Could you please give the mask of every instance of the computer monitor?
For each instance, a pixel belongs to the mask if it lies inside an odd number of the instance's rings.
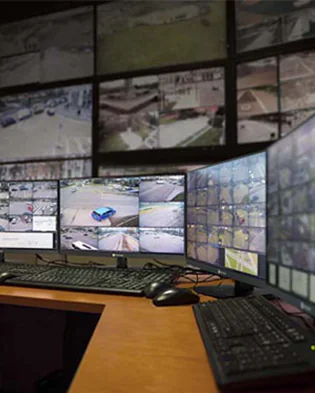
[[[126,265],[126,256],[165,255],[169,257],[184,254],[184,225],[185,175],[155,175],[151,176],[94,178],[60,180],[60,240],[61,252],[75,252],[113,256],[117,258],[119,266]]]
[[[265,252],[266,242],[265,238],[266,204],[266,153],[262,152],[218,164],[187,172],[187,200],[186,219],[187,231],[186,254],[189,264],[223,277],[235,279],[235,286],[203,287],[198,287],[197,291],[217,297],[227,297],[239,295],[252,290],[254,286],[261,287],[265,286]]]
[[[315,317],[315,115],[299,127],[269,147],[267,151],[267,210],[268,214],[267,227],[267,283],[275,294]]]
[[[57,235],[58,221],[58,181],[26,181],[24,182],[0,182],[0,249],[6,250],[21,250],[25,251],[42,250],[47,250],[56,251],[58,248],[58,239]]]

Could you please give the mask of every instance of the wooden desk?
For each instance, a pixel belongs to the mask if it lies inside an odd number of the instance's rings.
[[[152,305],[151,301],[145,298],[140,298],[110,295],[87,294],[83,293],[0,286],[0,303],[6,304],[66,310],[100,313],[101,317],[72,383],[69,393],[121,393],[125,392],[158,393],[191,392],[206,393],[214,393],[218,392],[200,335],[196,324],[191,306],[169,307],[158,308]],[[309,393],[315,389],[302,390]],[[290,391],[286,388],[283,392]]]

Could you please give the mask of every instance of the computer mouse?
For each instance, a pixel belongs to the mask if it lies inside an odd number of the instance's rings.
[[[154,297],[153,302],[155,306],[172,306],[193,304],[199,302],[200,297],[189,289],[185,288],[178,288],[174,287],[174,288],[167,289],[159,293]]]
[[[8,272],[2,272],[0,275],[0,284],[4,283],[7,280],[11,278],[17,277],[15,276],[17,275],[12,273],[7,271]]]
[[[168,284],[167,284],[164,282],[153,282],[149,284],[144,288],[144,293],[147,298],[153,298],[158,295],[161,291],[172,288],[172,285]]]

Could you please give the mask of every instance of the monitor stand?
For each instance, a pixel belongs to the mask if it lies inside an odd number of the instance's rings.
[[[116,267],[119,268],[128,268],[128,261],[126,257],[122,256],[117,256],[116,259]]]
[[[198,286],[194,288],[194,291],[200,294],[217,298],[223,298],[236,297],[245,296],[251,293],[255,288],[251,285],[245,284],[235,280],[235,285],[231,284],[232,285],[226,285],[210,286],[212,285],[206,286]]]

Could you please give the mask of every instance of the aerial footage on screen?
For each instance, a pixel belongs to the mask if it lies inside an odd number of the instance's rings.
[[[64,178],[82,178],[91,177],[92,173],[92,159],[73,159],[71,160],[52,161],[32,162],[24,163],[4,164],[0,165],[0,177],[3,181],[40,180],[56,180]]]
[[[91,85],[77,85],[69,87],[63,87],[0,97],[0,137],[2,141],[0,148],[0,161],[25,161],[34,159],[55,158],[79,158],[91,156],[91,133],[92,89]]]
[[[61,201],[61,226],[68,227],[139,227],[138,215],[139,195],[139,178],[128,178],[116,179],[104,179],[64,180],[60,182],[61,189],[60,193]]]
[[[237,97],[238,119],[238,143],[247,143],[260,142],[278,139],[278,110],[278,94],[277,71],[277,59],[273,57],[251,62],[239,64],[237,68],[237,86],[238,90]]]
[[[66,250],[103,251],[112,252],[116,251],[129,252],[144,252],[182,254],[184,249],[184,183],[185,179],[183,175],[155,175],[157,176],[112,178],[104,179],[100,178],[77,180],[61,180],[61,206],[60,210],[61,228],[61,249]]]
[[[46,15],[2,25],[0,29],[0,44],[1,48],[0,69],[0,87],[11,86],[29,83],[54,81],[88,76],[93,74],[93,7],[81,7],[75,9]]]
[[[51,181],[45,182],[0,182],[0,242],[4,248],[28,248],[27,245],[31,248],[40,248],[41,243],[44,248],[54,248],[55,245],[47,246],[54,243],[57,226],[58,202],[58,197],[57,182]],[[40,236],[35,240],[40,232],[48,232],[47,236]],[[18,241],[13,245],[14,239],[19,238],[20,234],[21,236],[21,242]],[[21,234],[26,232],[29,232],[28,237]],[[12,232],[16,233],[16,236],[9,236]],[[32,243],[35,247],[30,247]]]
[[[121,1],[108,3],[97,7],[97,74],[112,73],[145,69],[170,65],[191,63],[192,57],[196,62],[222,58],[226,57],[226,9],[224,1],[158,1],[142,2],[138,1],[130,2]]]
[[[236,1],[236,10],[237,48],[238,52],[251,51],[259,48],[268,47],[279,44],[314,37],[313,20],[314,22],[315,0],[304,0],[300,1],[292,0],[284,1],[256,0],[254,1]]]
[[[100,152],[180,147],[188,147],[225,144],[225,102],[224,71],[222,67],[202,69],[156,76],[148,76],[117,80],[100,84],[99,110],[99,148]]]

